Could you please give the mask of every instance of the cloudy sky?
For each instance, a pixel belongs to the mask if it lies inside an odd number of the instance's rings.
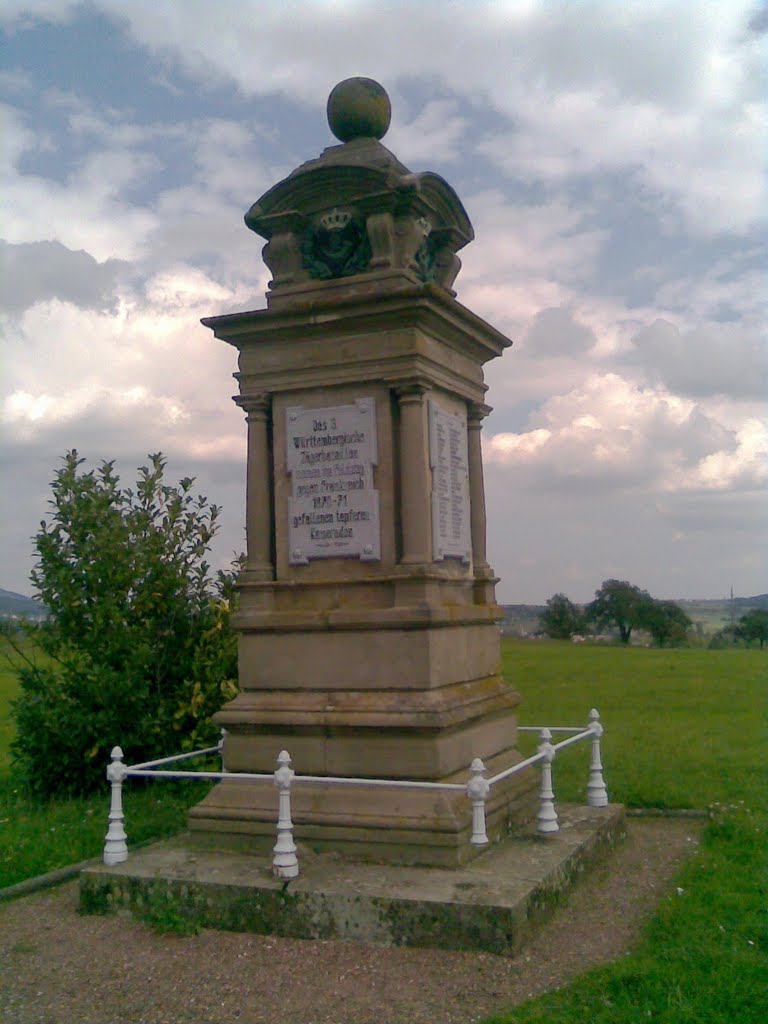
[[[510,336],[515,346],[486,370],[493,413],[484,431],[490,558],[501,579],[498,594],[504,602],[542,602],[558,590],[586,601],[605,577],[624,577],[663,598],[745,596],[768,590],[765,556],[767,466],[765,233],[766,51],[768,7],[752,1],[523,0],[456,2],[193,0],[6,0],[0,11],[4,53],[0,298],[4,339],[0,400],[2,467],[0,587],[29,594],[32,544],[60,455],[74,446],[93,463],[114,457],[127,484],[148,452],[165,451],[173,480],[189,473],[226,514],[215,557],[223,564],[243,545],[244,422],[233,403],[235,354],[199,324],[200,317],[263,306],[266,283],[260,240],[243,226],[243,212],[272,184],[334,142],[325,119],[325,100],[336,81],[358,74],[380,80],[392,98],[393,125],[384,142],[410,169],[438,171],[458,190],[476,230],[456,284],[459,300]]]

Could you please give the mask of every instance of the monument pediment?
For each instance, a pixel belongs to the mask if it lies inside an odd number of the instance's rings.
[[[380,109],[381,97],[365,93],[374,83],[352,79],[329,106],[329,123],[343,144],[329,147],[316,159],[305,162],[255,202],[244,217],[247,227],[267,240],[262,256],[273,274],[269,294],[305,282],[379,273],[402,269],[424,283],[434,283],[449,291],[461,267],[456,253],[475,237],[471,222],[456,192],[440,175],[430,172],[413,173],[379,141],[389,125],[388,99],[384,112]]]

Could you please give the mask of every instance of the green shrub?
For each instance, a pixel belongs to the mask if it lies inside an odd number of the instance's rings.
[[[119,743],[129,761],[147,760],[216,741],[211,715],[236,692],[236,642],[228,627],[229,607],[234,591],[234,574],[212,574],[205,558],[218,526],[219,508],[190,493],[194,480],[185,477],[175,488],[162,482],[165,461],[161,454],[150,455],[150,467],[140,467],[136,490],[121,488],[111,462],[104,462],[96,471],[84,472],[76,451],[67,454],[54,479],[51,522],[43,522],[35,539],[37,560],[31,581],[51,613],[50,621],[26,627],[44,660],[28,659],[19,672],[20,694],[13,706],[17,732],[11,748],[14,767],[34,795],[80,794],[102,783],[111,747]]]

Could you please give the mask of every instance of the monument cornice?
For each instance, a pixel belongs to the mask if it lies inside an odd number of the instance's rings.
[[[400,605],[392,608],[364,609],[338,609],[326,611],[238,611],[232,614],[232,626],[241,633],[258,632],[301,633],[319,631],[403,631],[445,627],[457,628],[470,625],[492,625],[503,618],[503,610],[495,604],[444,607],[424,605]]]
[[[306,308],[262,309],[207,318],[200,321],[221,340],[239,349],[277,341],[292,345],[305,338],[313,340],[327,338],[331,340],[355,335],[378,334],[400,328],[417,328],[482,363],[499,356],[512,344],[510,339],[437,286],[415,284],[391,294],[383,294],[373,303],[350,294]]]

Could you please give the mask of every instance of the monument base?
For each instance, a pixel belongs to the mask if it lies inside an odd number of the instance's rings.
[[[351,860],[392,864],[454,867],[467,863],[482,851],[471,845],[471,804],[465,792],[393,788],[372,785],[348,786],[328,783],[304,784],[297,782],[292,789],[291,808],[295,840],[317,853],[335,852]],[[189,812],[190,842],[197,848],[236,850],[267,856],[275,845],[278,794],[272,782],[225,780]],[[493,787],[486,806],[487,833],[491,842],[499,841],[531,821],[537,810],[537,776],[528,768]],[[522,758],[514,751],[506,751],[489,761],[489,774],[518,762]],[[440,781],[463,784],[469,779],[467,770]]]
[[[383,579],[320,579],[298,588],[279,582],[241,582],[241,601],[234,625],[239,631],[240,693],[214,717],[225,732],[223,759],[227,772],[273,773],[280,751],[288,751],[296,775],[371,779],[371,786],[297,782],[292,789],[292,813],[297,838],[319,851],[336,850],[356,859],[389,863],[458,866],[477,854],[471,843],[471,804],[464,791],[473,758],[482,757],[489,778],[522,760],[516,749],[518,693],[501,676],[497,604],[474,604],[474,581],[458,575],[466,570],[449,565],[438,569],[410,569]],[[273,783],[222,781],[188,816],[188,825],[198,844],[269,852],[273,843],[278,798]],[[506,836],[535,814],[537,782],[530,769],[494,786],[487,810],[489,834],[495,839]],[[459,784],[459,792],[398,788],[373,784],[385,780]],[[359,571],[354,564],[336,570]]]
[[[484,951],[506,956],[516,953],[590,865],[606,857],[625,834],[624,807],[589,808],[559,805],[561,832],[546,838],[536,836],[533,829],[495,844],[469,864],[452,870],[351,863],[337,855],[317,854],[299,845],[300,876],[288,883],[272,877],[269,859],[236,852],[204,851],[184,835],[135,851],[123,865],[89,867],[80,876],[80,906],[83,913],[107,913],[129,908],[138,914],[160,901],[184,919],[204,927],[308,939],[335,939],[389,945]]]

